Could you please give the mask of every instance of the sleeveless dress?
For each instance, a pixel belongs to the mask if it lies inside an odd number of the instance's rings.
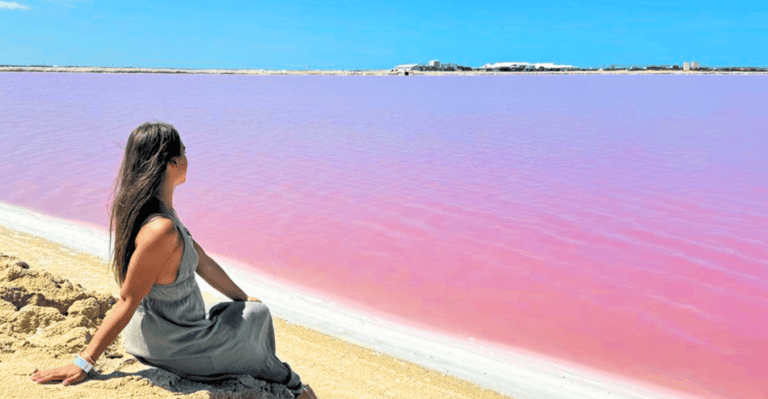
[[[256,302],[232,301],[215,304],[206,315],[203,298],[195,277],[199,257],[194,247],[192,237],[174,212],[170,214],[154,214],[170,218],[183,237],[184,249],[176,281],[168,285],[155,284],[140,304],[123,332],[126,351],[134,356],[143,364],[158,367],[192,380],[203,381],[213,381],[247,374],[259,379],[284,385],[297,397],[303,386],[298,375],[289,366],[276,357],[274,331],[270,311],[264,304]]]

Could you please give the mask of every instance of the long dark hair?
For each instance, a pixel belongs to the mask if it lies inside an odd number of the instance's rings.
[[[135,239],[143,221],[152,213],[161,212],[161,205],[158,196],[161,183],[168,164],[171,159],[181,155],[181,139],[176,129],[171,124],[146,122],[132,131],[128,139],[120,169],[113,188],[110,215],[110,247],[112,247],[112,234],[114,230],[114,240],[112,270],[120,287],[125,279],[130,259],[135,249]]]

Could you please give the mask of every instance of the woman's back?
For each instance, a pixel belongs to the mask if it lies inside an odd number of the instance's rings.
[[[170,252],[169,258],[165,265],[160,265],[163,269],[155,280],[155,284],[169,285],[174,283],[177,279],[184,253],[185,244],[184,239],[173,218],[167,214],[158,212],[147,217],[137,235],[136,242],[136,247],[140,247],[140,241],[146,237],[147,240],[155,239],[155,236],[173,235],[175,239],[173,245],[168,249]]]
[[[178,278],[184,257],[188,255],[186,252],[188,247],[194,249],[192,244],[188,245],[185,237],[182,232],[183,226],[176,216],[174,210],[170,212],[159,212],[150,214],[143,223],[137,235],[136,246],[139,247],[139,241],[145,233],[150,239],[154,239],[153,235],[171,235],[175,238],[173,244],[168,249],[170,254],[165,265],[159,265],[162,269],[155,281],[155,285],[172,285]],[[197,260],[192,261],[196,264]]]

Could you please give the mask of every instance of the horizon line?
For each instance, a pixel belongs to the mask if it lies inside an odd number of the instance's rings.
[[[32,64],[0,64],[0,68],[93,68],[116,69],[140,69],[163,70],[206,71],[206,70],[227,71],[345,71],[352,72],[375,71],[389,71],[400,65],[428,65],[428,63],[412,63],[400,63],[388,68],[310,68],[310,66],[304,69],[276,68],[221,68],[213,67],[209,68],[177,67],[125,66],[83,65]],[[711,68],[718,69],[735,68],[768,69],[768,66],[748,65],[738,65],[716,66],[706,65],[694,60],[679,63],[625,64],[621,63],[603,64],[599,66],[579,66],[564,64],[557,64],[571,67],[577,69],[607,69],[645,67],[666,67],[679,66],[685,63],[698,63],[701,68]],[[519,62],[501,61],[499,62],[488,62],[483,65],[510,63],[545,64],[548,62]],[[440,64],[446,65],[466,66],[450,62],[444,62],[440,61]],[[478,70],[484,66],[470,67],[474,70]]]
[[[677,65],[651,65],[659,69],[639,68],[635,66],[622,66],[612,65],[606,68],[588,68],[576,67],[561,69],[513,70],[475,68],[468,70],[415,70],[401,71],[393,69],[357,69],[353,70],[335,69],[230,69],[210,68],[204,69],[182,68],[119,67],[85,66],[31,65],[0,65],[0,73],[27,72],[48,73],[128,73],[224,75],[335,75],[339,76],[350,75],[386,76],[431,75],[478,75],[575,74],[717,74],[768,74],[768,68],[762,67],[723,67],[711,68],[705,66],[687,70]]]

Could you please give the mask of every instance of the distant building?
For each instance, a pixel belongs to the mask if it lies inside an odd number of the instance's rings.
[[[489,71],[512,71],[535,70],[553,70],[576,69],[576,67],[569,65],[560,65],[552,63],[538,63],[516,62],[500,62],[498,63],[492,63],[486,64],[478,69]]]
[[[398,65],[391,69],[392,72],[423,71],[471,71],[472,68],[449,63],[441,64],[439,60],[432,60],[427,64],[404,64]]]
[[[695,61],[691,62],[691,69],[696,70],[698,70],[700,67],[699,63]]]
[[[420,65],[418,64],[402,64],[395,66],[392,70],[392,71],[397,72],[411,71],[416,70],[414,69]]]
[[[551,63],[537,63],[533,65],[535,65],[537,69],[575,69],[576,67],[569,65],[562,65]]]
[[[688,62],[684,62],[683,65],[683,70],[686,71],[690,70],[690,63]]]
[[[450,63],[442,63],[438,60],[432,60],[425,64],[404,64],[398,65],[391,69],[392,72],[427,71],[439,71],[443,72],[460,71],[555,71],[579,69],[570,65],[562,65],[551,63],[506,62],[490,63],[478,68],[474,68]]]
[[[488,71],[517,70],[522,70],[527,67],[533,64],[525,62],[499,62],[497,63],[490,63],[486,64],[479,68],[480,69]]]

